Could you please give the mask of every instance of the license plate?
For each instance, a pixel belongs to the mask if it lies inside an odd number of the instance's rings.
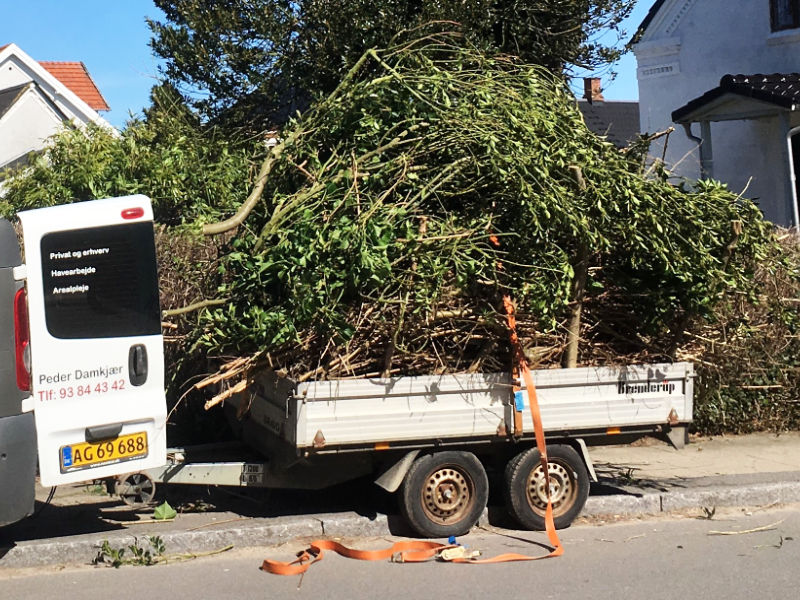
[[[60,447],[60,458],[61,472],[73,471],[103,465],[122,462],[147,456],[148,452],[147,434],[143,432],[120,436],[114,439],[97,442],[85,442],[68,445]]]

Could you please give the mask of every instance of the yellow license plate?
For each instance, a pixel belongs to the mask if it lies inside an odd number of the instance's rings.
[[[147,434],[143,432],[120,436],[114,439],[98,442],[87,442],[68,445],[60,447],[60,458],[61,472],[65,472],[130,460],[147,456],[148,452]]]

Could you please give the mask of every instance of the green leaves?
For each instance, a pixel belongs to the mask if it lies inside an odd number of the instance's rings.
[[[568,64],[588,69],[615,61],[621,55],[624,32],[618,31],[618,22],[630,13],[635,0],[572,0],[555,2],[544,0],[449,0],[438,2],[414,2],[391,0],[349,0],[345,2],[310,0],[289,3],[264,0],[231,0],[223,3],[212,0],[156,0],[156,5],[166,14],[163,21],[147,20],[153,35],[150,46],[163,61],[162,75],[178,88],[192,90],[193,106],[206,118],[259,132],[284,121],[300,107],[331,92],[368,49],[392,47],[408,30],[419,36],[434,31],[459,29],[472,46],[485,51],[514,56],[559,72]],[[431,95],[410,95],[408,102],[434,101],[446,109],[458,102],[458,92],[442,85]],[[384,102],[387,96],[401,95],[398,89],[378,90],[370,96]],[[408,81],[409,88],[428,91],[425,82]],[[377,70],[364,68],[366,79]]]
[[[153,518],[156,520],[169,520],[173,519],[177,516],[177,512],[166,500],[163,503],[157,506],[154,510]]]
[[[541,68],[483,53],[449,36],[430,36],[385,50],[368,52],[350,78],[279,134],[286,144],[270,170],[261,199],[232,237],[214,238],[217,247],[165,282],[167,302],[176,302],[172,289],[183,289],[193,303],[219,284],[217,297],[229,300],[181,322],[190,332],[174,344],[176,354],[185,347],[204,355],[236,354],[278,357],[273,365],[305,373],[322,369],[323,358],[363,353],[358,361],[337,363],[346,374],[384,372],[383,361],[406,360],[396,372],[409,368],[466,369],[479,357],[500,355],[506,330],[497,327],[497,304],[504,293],[511,293],[528,325],[527,340],[561,337],[580,248],[589,247],[585,319],[602,356],[644,348],[670,355],[688,322],[713,316],[715,307],[733,294],[754,297],[754,267],[771,254],[775,243],[757,208],[713,181],[675,187],[661,177],[646,179],[639,172],[640,163],[589,132],[562,81]],[[196,224],[232,214],[253,187],[253,159],[265,152],[259,137],[246,142],[221,136],[219,129],[200,124],[179,107],[156,107],[117,138],[97,129],[62,133],[39,163],[9,182],[8,209],[138,191],[154,197],[157,219],[173,224]],[[162,102],[173,96],[164,88]]]
[[[243,201],[250,184],[248,177],[250,161],[259,149],[255,142],[222,137],[220,131],[212,127],[202,127],[179,113],[154,108],[149,111],[147,120],[132,120],[120,135],[92,124],[86,129],[64,129],[51,140],[47,149],[35,159],[30,168],[21,170],[7,181],[6,206],[0,208],[6,217],[20,210],[99,198],[141,193],[152,197],[156,219],[163,224],[178,225],[185,222],[212,220]]]
[[[96,556],[93,560],[93,564],[97,565],[104,564],[116,568],[126,565],[151,566],[166,559],[164,555],[166,549],[165,544],[160,536],[146,536],[147,547],[140,543],[139,538],[135,537],[134,542],[126,547],[116,547],[111,545],[108,540],[104,540]],[[130,553],[130,557],[125,557],[127,549]]]

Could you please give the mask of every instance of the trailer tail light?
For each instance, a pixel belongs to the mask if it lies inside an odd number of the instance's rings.
[[[143,217],[145,213],[144,209],[141,207],[135,207],[122,210],[121,214],[122,218],[128,220],[137,219]]]
[[[30,369],[31,365],[30,352],[30,341],[29,324],[26,293],[24,288],[17,290],[14,300],[15,351],[16,377],[18,388],[23,391],[30,391],[31,387],[31,378]]]

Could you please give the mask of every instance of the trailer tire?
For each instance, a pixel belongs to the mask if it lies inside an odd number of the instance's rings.
[[[539,449],[533,448],[516,455],[506,466],[504,488],[506,505],[509,512],[522,527],[532,530],[545,530],[546,496],[544,489],[544,478]],[[581,512],[588,496],[590,484],[587,470],[578,452],[568,445],[552,445],[547,449],[554,522],[556,529],[567,528]]]
[[[426,537],[446,537],[466,534],[478,520],[487,504],[489,487],[488,478],[481,462],[471,452],[453,451],[442,451],[417,458],[411,466],[400,489],[400,509],[407,522],[416,533]]]

